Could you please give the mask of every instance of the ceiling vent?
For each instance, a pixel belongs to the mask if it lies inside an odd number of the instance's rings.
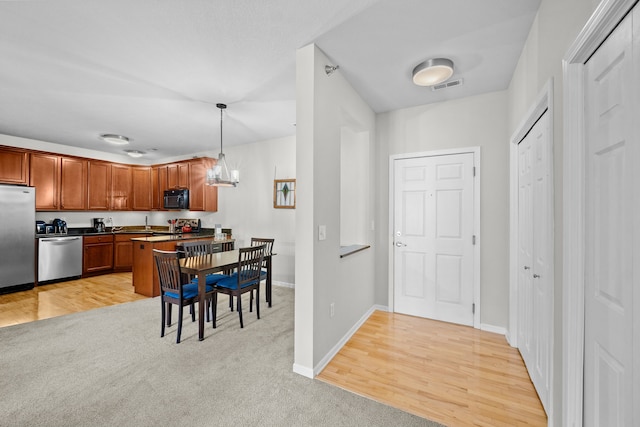
[[[460,86],[463,84],[463,79],[458,79],[456,80],[450,81],[436,85],[435,85],[431,87],[432,91],[435,91],[453,87]]]

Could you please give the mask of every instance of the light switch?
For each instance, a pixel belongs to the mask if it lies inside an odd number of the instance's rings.
[[[319,225],[318,230],[318,240],[323,241],[321,240],[326,240],[326,225]]]

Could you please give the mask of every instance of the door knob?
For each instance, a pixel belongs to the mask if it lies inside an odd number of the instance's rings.
[[[396,242],[395,245],[397,247],[406,247],[407,245],[401,242]]]
[[[533,274],[533,278],[540,278],[540,275],[536,274]]]

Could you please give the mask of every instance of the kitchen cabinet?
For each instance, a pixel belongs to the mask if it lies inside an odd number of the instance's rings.
[[[96,274],[102,274],[106,272],[110,272],[113,268],[114,242],[113,240],[114,236],[110,234],[104,235],[84,236],[83,241],[83,277]]]
[[[29,152],[24,150],[5,147],[0,147],[0,183],[9,184],[29,185]]]
[[[110,203],[110,210],[131,210],[132,206],[131,198],[132,184],[132,170],[131,166],[113,163],[111,166],[111,180]]]
[[[29,185],[36,188],[36,211],[53,211],[59,209],[59,193],[60,157],[56,155],[41,153],[30,153],[30,162]]]
[[[190,199],[189,210],[194,211],[204,211],[217,212],[217,194],[218,188],[214,186],[208,186],[205,181],[207,169],[211,168],[215,163],[216,160],[205,158],[191,160],[189,163],[189,195]]]
[[[146,234],[133,234],[128,233],[124,234],[114,234],[114,263],[113,267],[114,271],[132,271],[133,261],[133,245],[132,238],[146,237]]]
[[[167,165],[167,189],[180,188],[189,188],[189,164],[187,160],[187,162],[183,162]]]
[[[88,191],[88,210],[100,210],[104,211],[109,210],[110,204],[111,172],[111,164],[107,162],[91,160],[88,161],[88,177],[87,181]]]
[[[164,210],[164,202],[163,198],[164,192],[168,188],[167,179],[167,165],[161,165],[159,166],[153,166],[152,169],[152,210]]]
[[[61,157],[60,164],[60,175],[59,208],[62,210],[87,210],[87,181],[88,161],[85,159],[69,157]]]
[[[131,204],[133,210],[139,210],[148,211],[152,209],[152,179],[151,167],[131,167],[132,183],[132,189]]]

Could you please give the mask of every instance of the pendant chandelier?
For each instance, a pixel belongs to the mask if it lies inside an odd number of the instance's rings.
[[[227,108],[226,104],[219,103],[215,105],[220,109],[220,151],[216,165],[212,168],[207,170],[206,177],[206,185],[228,187],[236,187],[239,182],[239,172],[236,170],[229,171],[223,151],[223,110]]]

